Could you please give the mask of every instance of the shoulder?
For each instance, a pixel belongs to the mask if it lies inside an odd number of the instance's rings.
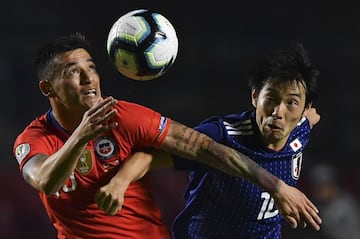
[[[48,126],[48,121],[46,115],[47,114],[45,114],[38,117],[33,120],[22,130],[18,136],[18,138],[20,138],[25,135],[29,135],[40,134],[47,131]]]
[[[117,110],[117,115],[115,120],[119,123],[118,131],[122,136],[126,135],[127,140],[138,143],[144,145],[144,144],[148,145],[155,141],[161,143],[164,139],[169,128],[171,123],[171,119],[167,117],[161,115],[161,113],[150,108],[136,103],[120,100],[119,100],[115,106]],[[161,136],[158,140],[156,139]]]
[[[309,135],[311,130],[311,127],[309,119],[306,118],[308,117],[303,116],[299,121],[297,125],[292,132],[292,134],[298,135],[296,134],[302,134]]]
[[[225,137],[235,131],[242,130],[247,127],[251,127],[252,122],[251,117],[252,114],[246,111],[241,113],[234,114],[230,114],[223,116],[213,116],[206,119],[201,122],[195,129],[201,132],[206,134],[214,139],[218,141],[223,141]]]
[[[240,113],[235,113],[222,116],[221,115],[213,116],[207,118],[200,123],[201,126],[201,124],[212,123],[221,123],[223,124],[224,122],[231,123],[245,121],[250,120],[250,122],[253,117],[254,119],[254,112],[252,111],[244,111]]]
[[[50,133],[50,131],[46,115],[43,115],[33,120],[28,126],[26,126],[23,130],[16,138],[13,146],[13,150],[15,157],[20,165],[22,165],[22,161],[26,158],[30,158],[38,149],[45,149],[51,147],[52,140],[48,137],[54,137],[54,134]]]
[[[126,101],[122,100],[119,100],[115,106],[115,107],[118,111],[119,114],[123,116],[125,115],[129,115],[134,116],[132,115],[137,115],[140,117],[145,114],[145,115],[152,114],[159,114],[158,112],[146,106],[133,102]]]

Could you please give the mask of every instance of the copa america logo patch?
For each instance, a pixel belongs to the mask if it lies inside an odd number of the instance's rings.
[[[98,139],[95,144],[95,152],[98,157],[103,160],[107,160],[113,157],[116,151],[117,146],[116,146],[115,142],[112,138],[108,137],[102,137]]]
[[[26,143],[27,144],[21,144],[16,147],[15,152],[15,156],[19,164],[22,162],[22,161],[30,151],[30,145]]]

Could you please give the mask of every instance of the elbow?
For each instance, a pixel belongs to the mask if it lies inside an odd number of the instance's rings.
[[[31,186],[38,191],[45,193],[46,195],[50,195],[56,193],[64,184],[67,179],[58,174],[50,172],[42,167],[42,162],[46,159],[40,155],[32,157],[34,158],[29,160],[24,166],[22,171],[22,175],[25,181]]]
[[[56,193],[62,187],[54,183],[50,180],[42,179],[36,179],[34,180],[33,181],[33,188],[34,186],[37,190],[42,192],[46,194],[46,195],[50,195]]]
[[[58,186],[56,186],[50,183],[41,183],[39,187],[40,187],[40,191],[41,191],[47,195],[51,195],[59,191],[60,187]]]

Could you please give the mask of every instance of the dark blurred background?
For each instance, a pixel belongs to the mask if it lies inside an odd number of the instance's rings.
[[[359,179],[358,139],[360,128],[358,122],[360,103],[358,95],[360,42],[360,8],[348,2],[343,2],[336,5],[300,2],[283,4],[271,1],[179,1],[162,0],[154,1],[92,1],[76,0],[50,1],[41,0],[35,1],[13,0],[1,5],[0,14],[0,98],[1,105],[0,128],[0,178],[3,183],[0,198],[0,235],[4,238],[55,238],[54,233],[36,192],[24,183],[20,175],[17,163],[12,154],[12,148],[15,138],[32,119],[46,111],[49,106],[47,99],[40,93],[32,66],[33,59],[38,48],[45,42],[58,36],[77,31],[85,33],[96,48],[94,55],[102,78],[102,87],[105,94],[143,104],[190,126],[194,126],[207,116],[238,112],[249,106],[250,92],[245,78],[249,65],[269,51],[289,46],[297,42],[302,42],[314,64],[321,72],[321,89],[319,98],[314,104],[321,116],[321,122],[315,128],[304,158],[303,173],[319,162],[325,162],[338,171],[341,188],[350,192],[357,202],[360,198]],[[169,19],[175,27],[179,40],[179,51],[174,66],[164,75],[157,79],[146,82],[138,82],[125,78],[113,69],[106,55],[105,46],[107,35],[114,21],[127,12],[138,8],[147,8],[161,13]],[[181,207],[184,174],[167,170],[153,175],[155,195],[164,211],[165,220],[168,225]],[[283,238],[295,238],[299,230],[288,230]],[[312,196],[305,181],[300,178],[300,187]],[[164,176],[170,180],[160,180]]]

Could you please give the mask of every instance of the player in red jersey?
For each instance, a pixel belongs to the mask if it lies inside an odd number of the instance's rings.
[[[286,184],[281,180],[268,172],[247,157],[231,148],[217,143],[205,135],[177,122],[141,105],[102,96],[100,86],[100,79],[94,62],[90,54],[90,45],[83,35],[78,33],[57,39],[41,48],[35,62],[39,80],[39,89],[50,101],[51,109],[30,123],[17,138],[14,144],[14,153],[25,181],[37,190],[51,220],[58,232],[58,238],[142,238],[161,239],[170,238],[170,234],[161,221],[160,212],[140,178],[147,171],[137,165],[144,165],[144,160],[150,164],[152,159],[151,154],[145,153],[147,148],[156,148],[215,167],[228,174],[245,178],[272,194],[281,213],[294,227],[301,223],[308,223],[318,229],[321,222],[317,209],[302,192]]]

